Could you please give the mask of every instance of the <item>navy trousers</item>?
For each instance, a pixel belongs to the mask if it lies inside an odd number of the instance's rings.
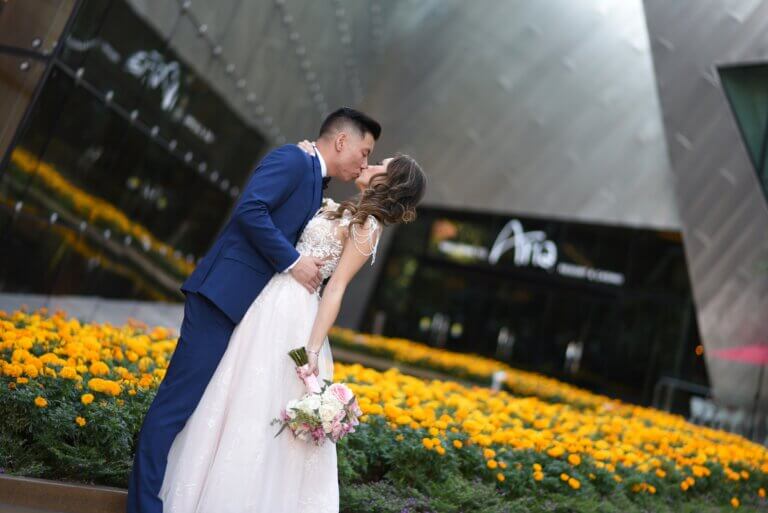
[[[173,441],[197,406],[226,348],[235,326],[227,316],[205,297],[195,293],[187,293],[182,326],[178,343],[156,395],[146,414],[140,431],[129,481],[127,504],[127,513],[162,513],[163,505],[158,496],[164,477],[168,454]]]

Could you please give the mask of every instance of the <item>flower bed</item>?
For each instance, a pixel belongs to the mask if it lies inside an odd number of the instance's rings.
[[[768,484],[768,450],[735,435],[686,423],[681,417],[608,401],[576,391],[573,405],[555,383],[542,388],[542,397],[520,397],[478,386],[464,386],[452,381],[426,381],[398,373],[336,363],[335,379],[350,383],[365,414],[358,432],[339,443],[339,469],[343,511],[422,512],[477,511],[717,511],[736,507],[750,512],[768,506],[765,495]],[[0,313],[0,465],[8,473],[120,486],[125,486],[131,463],[134,438],[176,344],[168,330],[134,323],[122,327],[81,323],[61,313]],[[520,385],[536,393],[538,381]]]
[[[333,327],[329,335],[333,345],[368,354],[386,357],[394,361],[443,373],[480,384],[488,385],[494,372],[503,370],[506,374],[504,388],[518,396],[535,396],[553,402],[565,402],[579,408],[606,408],[613,409],[627,407],[621,401],[587,391],[537,373],[516,369],[500,361],[478,355],[448,351],[405,339],[396,338],[360,333],[350,329]]]

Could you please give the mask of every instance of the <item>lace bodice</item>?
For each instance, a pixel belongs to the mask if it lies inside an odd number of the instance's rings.
[[[329,219],[323,216],[324,212],[337,210],[339,204],[330,198],[326,198],[322,206],[309,221],[301,235],[296,247],[300,254],[327,260],[320,270],[323,279],[329,278],[338,265],[352,216],[348,210],[343,211],[343,217],[338,219]],[[380,234],[380,228],[377,219],[373,216],[369,216],[370,229],[364,229],[359,225],[353,225],[351,231],[354,246],[363,254],[367,256],[372,255],[371,266],[374,262]]]

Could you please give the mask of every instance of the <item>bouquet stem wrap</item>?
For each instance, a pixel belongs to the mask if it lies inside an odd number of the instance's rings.
[[[296,364],[296,371],[298,376],[303,382],[308,392],[313,393],[321,393],[321,387],[317,376],[309,370],[307,353],[305,347],[300,348],[289,351],[289,355]]]

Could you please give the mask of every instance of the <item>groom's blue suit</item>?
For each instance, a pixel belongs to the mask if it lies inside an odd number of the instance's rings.
[[[294,145],[285,145],[267,154],[256,168],[226,224],[214,244],[182,287],[186,296],[184,316],[179,339],[165,376],[147,413],[140,431],[128,488],[127,513],[162,513],[162,502],[158,496],[164,476],[168,455],[172,442],[196,407],[226,348],[231,334],[251,304],[275,272],[282,272],[299,257],[295,245],[305,225],[321,205],[322,179],[319,161]]]

